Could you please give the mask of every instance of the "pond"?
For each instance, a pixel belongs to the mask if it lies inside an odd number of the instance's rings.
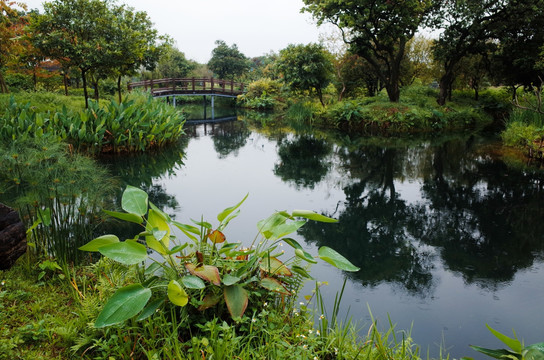
[[[202,218],[213,223],[218,212],[236,203],[249,193],[239,216],[224,230],[228,241],[250,244],[257,234],[256,223],[276,210],[310,209],[338,219],[338,224],[309,223],[299,230],[296,238],[313,255],[322,244],[333,247],[362,269],[356,273],[344,273],[326,264],[313,265],[311,272],[316,279],[329,282],[322,289],[329,307],[348,278],[340,310],[359,324],[363,335],[371,324],[369,308],[381,329],[387,328],[389,316],[397,330],[411,330],[413,340],[422,347],[423,355],[437,356],[440,346],[444,346],[454,359],[463,356],[485,358],[469,348],[469,344],[496,348],[502,345],[487,331],[485,324],[511,336],[513,329],[528,344],[542,341],[544,285],[544,232],[543,173],[500,159],[496,138],[475,133],[467,133],[438,137],[377,138],[373,137],[355,138],[298,127],[296,131],[267,116],[238,116],[238,120],[187,126],[188,136],[180,145],[157,154],[109,160],[112,170],[126,183],[143,188],[150,192],[152,201],[183,223]],[[310,282],[301,295],[309,294],[314,285]]]

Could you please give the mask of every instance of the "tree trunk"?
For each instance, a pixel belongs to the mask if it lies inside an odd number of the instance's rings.
[[[121,87],[121,76],[119,76],[117,82],[118,94],[118,98],[120,104],[122,102]]]
[[[82,76],[83,86],[84,92],[85,104],[85,108],[88,108],[88,96],[86,80],[86,72],[85,70],[81,70]]]
[[[0,70],[0,93],[9,93],[9,90],[5,82],[3,75],[3,74]]]
[[[393,102],[399,102],[400,98],[400,91],[399,84],[398,80],[396,81],[392,81],[388,84],[386,86],[386,90],[390,101]]]
[[[27,245],[26,238],[26,233],[24,225],[20,219],[18,213],[14,210],[0,203],[0,270],[6,270],[12,267],[18,258],[26,252]]]
[[[437,101],[438,104],[442,106],[446,104],[446,101],[448,97],[451,86],[452,85],[454,76],[453,71],[454,70],[446,69],[446,73],[441,77],[439,84],[439,95]]]
[[[323,96],[322,89],[320,88],[316,88],[317,93],[320,101],[323,107],[325,107],[324,101],[323,100]]]

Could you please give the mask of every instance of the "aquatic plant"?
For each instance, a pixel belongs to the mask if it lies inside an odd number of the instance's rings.
[[[79,249],[86,251],[99,252],[104,256],[127,266],[136,268],[140,282],[130,284],[117,290],[104,306],[95,323],[96,327],[100,328],[120,323],[136,316],[141,320],[153,315],[158,308],[166,306],[166,301],[178,307],[184,316],[202,317],[207,309],[211,309],[212,318],[224,318],[226,310],[232,319],[240,321],[247,308],[262,308],[264,303],[288,304],[301,285],[302,279],[310,277],[306,269],[298,264],[302,261],[315,264],[315,258],[303,249],[297,241],[286,236],[298,230],[307,221],[296,218],[326,222],[337,221],[311,211],[301,210],[277,212],[258,223],[258,235],[249,248],[243,248],[240,243],[228,243],[223,232],[225,228],[239,213],[238,209],[248,196],[234,206],[227,208],[216,217],[219,223],[215,228],[207,221],[194,221],[195,225],[183,224],[173,220],[149,201],[146,193],[138,188],[128,186],[122,196],[122,207],[125,212],[105,211],[111,216],[141,225],[143,231],[131,239],[120,241],[116,235],[106,235],[96,238]],[[359,270],[340,254],[328,247],[321,247],[317,257],[345,271],[355,271]],[[295,255],[284,263],[279,258],[284,252],[278,251],[279,241],[291,245]],[[182,243],[173,235],[173,226],[183,232],[191,241]]]

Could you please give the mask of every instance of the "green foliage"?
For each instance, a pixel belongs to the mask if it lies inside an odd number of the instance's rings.
[[[324,105],[323,98],[323,91],[331,81],[333,69],[331,56],[325,50],[323,46],[318,44],[298,45],[291,44],[286,48],[280,51],[280,56],[277,62],[277,67],[282,74],[285,82],[290,88],[296,91],[302,91],[315,90],[322,104]]]
[[[508,349],[490,349],[477,346],[471,345],[473,349],[488,356],[498,359],[530,360],[540,360],[544,359],[544,342],[534,344],[525,346],[518,339],[514,331],[514,338],[511,338],[495,330],[486,324],[487,328],[502,342],[510,348]],[[465,360],[473,359],[464,357]]]
[[[34,139],[18,140],[9,144],[0,144],[0,196],[2,200],[18,210],[30,233],[29,244],[36,254],[54,256],[60,261],[76,261],[81,258],[81,254],[75,248],[93,238],[93,228],[98,222],[97,213],[113,190],[111,180],[104,169],[100,167],[90,158],[77,154],[70,154],[65,144]]]
[[[501,133],[501,137],[505,145],[521,149],[526,152],[529,157],[542,157],[544,144],[544,115],[532,111],[528,111],[519,109],[515,109],[511,114],[507,122],[506,129]]]
[[[249,62],[246,56],[239,51],[236,44],[229,46],[222,40],[218,40],[215,42],[216,46],[212,51],[212,56],[208,64],[209,69],[213,71],[220,79],[234,79],[244,74],[249,68]]]
[[[266,302],[279,304],[283,301],[281,295],[292,295],[290,288],[296,291],[300,285],[300,277],[293,277],[292,271],[278,258],[283,252],[277,252],[278,243],[288,235],[299,229],[305,222],[294,218],[303,218],[318,221],[336,221],[310,211],[296,210],[292,213],[278,212],[257,224],[263,240],[249,248],[241,248],[239,243],[228,243],[223,232],[228,223],[238,215],[239,208],[245,199],[233,206],[225,209],[217,216],[218,226],[214,229],[210,223],[203,221],[195,221],[195,226],[174,221],[148,201],[147,193],[130,185],[123,194],[122,207],[126,213],[109,212],[111,216],[141,224],[144,230],[133,238],[121,242],[114,236],[102,236],[79,249],[90,251],[98,251],[103,255],[127,266],[152,262],[142,271],[137,267],[141,282],[122,287],[109,299],[95,323],[95,327],[104,327],[125,321],[143,312],[150,298],[167,300],[180,308],[182,316],[190,316],[192,324],[207,313],[216,318],[224,318],[226,309],[234,321],[240,321],[247,309],[258,309]],[[345,271],[359,271],[350,262],[332,249],[321,248],[318,257]],[[288,244],[294,247],[297,261],[314,262],[313,257],[302,250],[301,246],[293,239],[284,239]],[[185,234],[192,242],[179,243],[173,233],[173,226]],[[137,243],[140,239],[145,241],[146,246]]]
[[[88,109],[78,112],[70,111],[64,106],[61,111],[50,111],[43,113],[32,107],[32,103],[21,104],[17,103],[14,98],[10,98],[9,104],[0,117],[0,139],[5,141],[48,138],[54,141],[67,141],[77,150],[91,153],[108,152],[144,151],[154,147],[162,147],[169,143],[176,142],[183,133],[184,115],[176,109],[146,95],[133,95],[132,99],[119,103],[112,101],[106,106],[102,107],[97,102],[91,102]]]

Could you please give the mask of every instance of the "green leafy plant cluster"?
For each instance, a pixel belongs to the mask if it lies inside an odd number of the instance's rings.
[[[282,84],[278,81],[267,78],[263,78],[248,84],[247,92],[238,97],[238,102],[242,107],[247,108],[261,110],[270,110],[280,105],[279,99],[281,94]]]
[[[68,145],[61,143],[48,141],[47,139],[27,139],[5,144],[0,143],[0,198],[2,202],[17,209],[30,234],[29,244],[35,253],[41,256],[54,256],[61,261],[76,261],[83,256],[76,248],[92,239],[94,228],[99,221],[99,209],[103,207],[107,198],[112,195],[112,181],[106,170],[98,165],[90,158],[76,153],[72,154],[68,152]]]
[[[161,307],[174,306],[180,309],[180,317],[187,316],[197,318],[205,316],[208,308],[212,318],[240,320],[248,308],[261,308],[267,303],[289,302],[300,286],[302,279],[311,277],[300,262],[315,263],[315,258],[304,250],[298,242],[286,236],[298,230],[307,221],[296,218],[330,222],[334,220],[310,211],[296,210],[291,213],[277,212],[258,224],[261,241],[256,238],[252,246],[243,249],[240,243],[227,243],[223,230],[239,213],[238,208],[246,198],[236,205],[226,209],[217,216],[219,223],[215,228],[207,221],[195,221],[195,226],[176,222],[148,201],[147,194],[142,190],[128,186],[122,196],[122,207],[125,212],[105,211],[111,216],[141,225],[143,231],[131,239],[121,241],[114,235],[100,236],[79,249],[98,252],[106,257],[130,267],[136,267],[141,281],[119,288],[104,306],[95,323],[98,328],[114,325],[135,317],[142,320],[154,314]],[[319,249],[319,258],[345,271],[359,271],[350,262],[331,248],[323,247]],[[279,241],[289,244],[294,251],[291,265],[278,259],[284,253],[278,249]],[[174,227],[184,233],[191,241],[180,244],[173,234]],[[140,269],[141,264],[145,264],[144,268]]]
[[[5,141],[24,140],[31,138],[48,138],[58,141],[67,141],[77,150],[93,153],[108,152],[144,151],[149,148],[162,147],[177,140],[184,134],[183,127],[185,120],[183,113],[172,107],[145,95],[137,95],[132,99],[119,103],[113,100],[106,106],[101,106],[95,102],[90,103],[89,108],[79,112],[69,111],[65,106],[59,111],[53,111],[41,112],[32,107],[31,103],[20,104],[12,97],[0,118],[0,138]]]
[[[471,345],[473,349],[488,356],[498,359],[521,360],[540,360],[544,359],[544,342],[533,344],[526,346],[519,340],[514,331],[514,338],[507,336],[492,328],[486,324],[489,331],[508,347],[508,349],[494,349],[484,348],[479,346]],[[471,357],[465,357],[461,360],[473,360]]]

